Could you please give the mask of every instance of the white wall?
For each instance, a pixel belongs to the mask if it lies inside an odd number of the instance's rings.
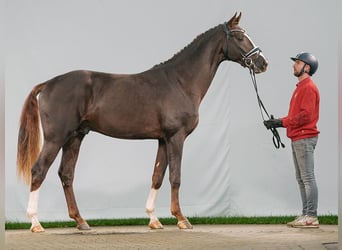
[[[1,222],[0,231],[0,249],[4,248],[5,236],[5,208],[4,204],[5,196],[5,155],[5,98],[5,93],[4,74],[5,68],[4,70],[5,55],[4,57],[5,44],[3,38],[0,41],[0,122],[0,180],[0,189],[3,191],[0,191],[0,224]],[[0,1],[0,30],[3,31],[5,26],[4,23],[5,18],[4,17],[4,5],[5,7],[4,1]]]
[[[319,60],[319,69],[313,78],[321,92],[321,115],[319,125],[321,133],[316,151],[316,174],[319,191],[319,214],[337,214],[338,143],[337,138],[337,28],[337,1],[256,1],[208,1],[188,0],[160,1],[154,0],[136,1],[84,0],[60,1],[33,0],[29,1],[11,0],[6,3],[6,66],[5,70],[6,102],[6,188],[5,211],[7,220],[27,221],[25,214],[29,189],[17,180],[15,167],[18,124],[22,104],[32,87],[57,75],[76,69],[86,69],[117,73],[137,73],[168,59],[192,41],[196,36],[212,27],[229,19],[237,11],[243,11],[241,24],[270,61],[268,72],[257,76],[260,94],[270,112],[277,116],[284,116],[287,112],[289,101],[297,80],[292,73],[292,61],[288,58],[302,51],[313,52]],[[285,130],[279,131],[287,149],[274,149],[269,132],[263,126],[251,81],[247,70],[231,62],[226,62],[221,65],[200,109],[200,125],[185,143],[182,170],[181,203],[184,213],[189,216],[244,215],[281,215],[298,214],[301,209],[299,191],[295,180],[289,140],[285,136]],[[151,178],[157,146],[156,141],[125,141],[90,133],[83,142],[76,172],[75,190],[80,210],[85,219],[100,218],[143,217],[145,203],[151,184]],[[62,188],[57,173],[59,157],[51,168],[41,190],[39,209],[40,220],[61,220],[68,219],[67,209]],[[157,204],[157,215],[170,217],[170,187],[166,176]]]

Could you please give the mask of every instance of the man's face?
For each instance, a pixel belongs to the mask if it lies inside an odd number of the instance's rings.
[[[304,62],[299,60],[295,60],[293,66],[294,73],[293,74],[297,77],[299,77],[301,74],[301,72],[305,64]]]

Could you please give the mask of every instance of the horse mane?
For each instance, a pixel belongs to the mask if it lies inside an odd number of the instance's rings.
[[[162,66],[176,60],[180,57],[187,53],[186,52],[195,50],[199,47],[198,46],[202,40],[211,38],[212,33],[216,30],[218,26],[216,26],[200,34],[196,37],[195,37],[193,41],[187,45],[182,49],[175,54],[169,59],[153,66],[152,68],[156,68],[157,67]]]

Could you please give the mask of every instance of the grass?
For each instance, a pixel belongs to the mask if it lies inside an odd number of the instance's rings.
[[[188,217],[189,221],[194,225],[199,224],[285,224],[290,221],[294,219],[294,216],[268,216],[266,217]],[[127,219],[99,219],[87,220],[88,224],[92,227],[101,226],[117,226],[140,225],[145,225],[147,226],[149,222],[149,218],[131,218]],[[57,221],[53,222],[40,222],[44,228],[58,228],[75,227],[77,224],[73,221]],[[338,225],[338,215],[322,215],[318,217],[321,225]],[[31,225],[30,223],[16,222],[5,222],[5,230],[16,229],[29,229]],[[164,225],[176,225],[178,221],[174,218],[160,218],[160,222]]]

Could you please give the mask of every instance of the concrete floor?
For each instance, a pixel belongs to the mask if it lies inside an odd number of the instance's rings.
[[[5,249],[8,250],[51,249],[95,249],[172,249],[244,249],[308,249],[312,250],[319,249],[338,249],[338,225],[321,225],[319,229],[303,229],[289,228],[285,225],[195,225],[193,230],[180,230],[175,226],[167,226],[162,230],[151,230],[146,226],[95,227],[91,230],[82,232],[72,228],[47,229],[44,233],[33,234],[28,230],[7,230],[5,233]]]

